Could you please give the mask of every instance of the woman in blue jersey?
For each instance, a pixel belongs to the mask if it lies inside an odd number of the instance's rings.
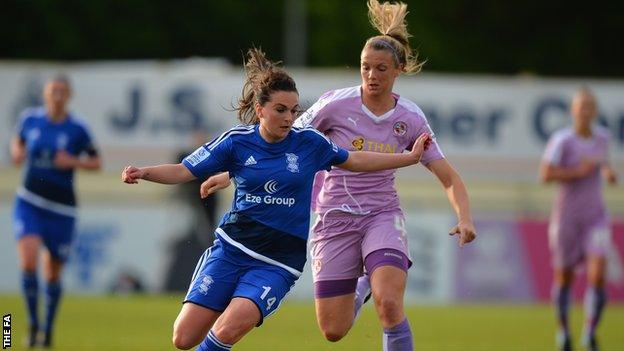
[[[239,118],[244,125],[232,128],[211,142],[204,145],[185,158],[182,163],[139,168],[130,165],[122,171],[122,180],[127,183],[137,183],[139,179],[166,184],[175,184],[206,177],[214,173],[228,171],[236,185],[235,197],[231,211],[224,216],[217,230],[215,245],[207,250],[199,261],[181,311],[174,325],[173,342],[177,348],[188,349],[200,343],[198,350],[228,350],[255,326],[261,325],[264,318],[275,312],[300,275],[306,259],[306,245],[309,227],[309,206],[314,175],[321,169],[329,170],[332,165],[355,171],[370,171],[407,166],[417,163],[431,139],[428,134],[422,134],[409,154],[386,154],[367,152],[349,153],[312,128],[291,128],[299,108],[296,83],[286,72],[267,60],[259,50],[251,50],[246,65],[247,78],[237,110]]]
[[[78,168],[96,170],[101,167],[101,161],[88,130],[82,121],[66,109],[71,96],[71,88],[68,78],[58,75],[47,82],[43,91],[45,107],[28,109],[22,115],[11,143],[11,157],[15,165],[25,164],[23,183],[17,190],[14,214],[14,229],[17,241],[17,247],[22,275],[22,285],[28,311],[30,328],[26,346],[36,346],[38,331],[42,332],[42,345],[48,348],[51,344],[53,323],[62,290],[60,278],[63,265],[68,256],[74,232],[76,209],[76,201],[73,186],[74,170]],[[42,245],[46,248],[42,257],[44,270],[46,306],[45,322],[40,326],[37,310],[39,286],[37,272],[40,249]]]

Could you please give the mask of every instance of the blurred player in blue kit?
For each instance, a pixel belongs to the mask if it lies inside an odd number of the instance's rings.
[[[246,68],[247,78],[237,107],[239,119],[244,125],[232,128],[214,140],[200,147],[180,163],[139,168],[130,165],[122,171],[122,180],[127,183],[137,183],[139,179],[166,184],[175,184],[207,177],[218,172],[228,171],[236,186],[231,212],[225,214],[216,232],[215,244],[204,253],[198,263],[182,308],[174,324],[173,343],[178,349],[189,349],[199,344],[198,350],[228,350],[255,326],[261,325],[264,319],[275,312],[300,275],[306,259],[306,247],[309,228],[311,191],[315,172],[335,166],[353,171],[370,171],[402,167],[418,163],[423,152],[430,142],[429,134],[424,133],[415,141],[412,151],[402,154],[386,154],[370,152],[349,152],[337,146],[313,128],[292,128],[299,109],[298,92],[294,81],[286,72],[266,59],[261,51],[254,49],[249,52]]]
[[[37,334],[41,332],[41,344],[45,347],[51,347],[53,323],[62,293],[61,276],[62,268],[68,257],[74,235],[76,218],[76,197],[73,185],[74,171],[79,168],[91,170],[101,169],[101,160],[90,133],[84,122],[74,114],[68,111],[67,106],[71,96],[71,86],[67,77],[59,75],[51,79],[45,84],[43,92],[45,107],[27,109],[22,115],[11,143],[11,158],[15,165],[25,164],[22,184],[17,190],[13,222],[20,265],[23,292],[27,307],[30,327],[26,343],[29,348],[37,344]],[[40,325],[38,315],[38,303],[39,287],[37,271],[41,245],[45,247],[42,258],[45,282],[46,311],[44,324]]]

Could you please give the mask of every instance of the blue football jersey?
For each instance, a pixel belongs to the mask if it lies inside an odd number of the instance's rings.
[[[63,122],[55,123],[49,118],[44,108],[27,109],[22,115],[16,130],[17,135],[25,145],[27,153],[27,158],[23,175],[23,186],[18,189],[18,196],[24,200],[40,207],[63,214],[71,215],[76,202],[73,186],[74,170],[62,170],[54,167],[54,159],[57,152],[62,149],[71,155],[76,156],[86,153],[93,155],[97,153],[90,134],[86,127],[78,118],[71,114]]]
[[[200,147],[183,160],[184,165],[198,178],[203,178],[218,172],[228,171],[236,187],[231,211],[224,216],[217,232],[221,238],[251,255],[259,253],[276,261],[284,263],[290,267],[302,268],[305,261],[305,248],[309,229],[311,193],[314,176],[318,170],[330,170],[331,166],[345,162],[349,152],[337,146],[321,133],[312,128],[293,128],[284,140],[276,143],[268,143],[259,134],[258,125],[234,127],[211,142]],[[296,255],[289,255],[291,251],[296,251]]]

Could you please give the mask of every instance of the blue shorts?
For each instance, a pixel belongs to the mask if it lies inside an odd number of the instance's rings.
[[[261,313],[261,318],[257,326],[261,325],[264,319],[275,312],[298,278],[282,268],[256,259],[236,249],[225,252],[223,245],[227,245],[215,239],[215,245],[205,251],[199,260],[184,302],[190,302],[222,313],[234,297],[244,297],[255,303]]]
[[[14,232],[16,240],[28,235],[37,235],[42,239],[43,243],[55,260],[62,262],[66,261],[70,253],[70,249],[75,230],[75,218],[59,214],[33,205],[20,198],[16,198],[13,219]]]

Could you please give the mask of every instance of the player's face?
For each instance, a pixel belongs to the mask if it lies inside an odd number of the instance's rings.
[[[585,92],[580,92],[574,97],[571,108],[571,113],[575,121],[575,123],[579,123],[583,125],[589,125],[597,115],[597,106],[596,101],[593,95],[589,93]]]
[[[54,116],[60,116],[66,114],[66,106],[70,98],[70,91],[69,87],[65,82],[59,81],[51,81],[46,84],[44,88],[44,101],[49,113]]]
[[[260,120],[260,132],[263,138],[268,142],[278,142],[286,138],[299,111],[298,96],[298,92],[282,91],[278,91],[271,94],[269,101],[262,106],[256,104],[256,113]]]
[[[395,65],[392,53],[386,50],[376,50],[372,48],[367,48],[362,51],[360,69],[362,81],[362,90],[365,95],[374,96],[381,96],[391,94],[393,85],[396,78],[401,74],[401,69]]]

